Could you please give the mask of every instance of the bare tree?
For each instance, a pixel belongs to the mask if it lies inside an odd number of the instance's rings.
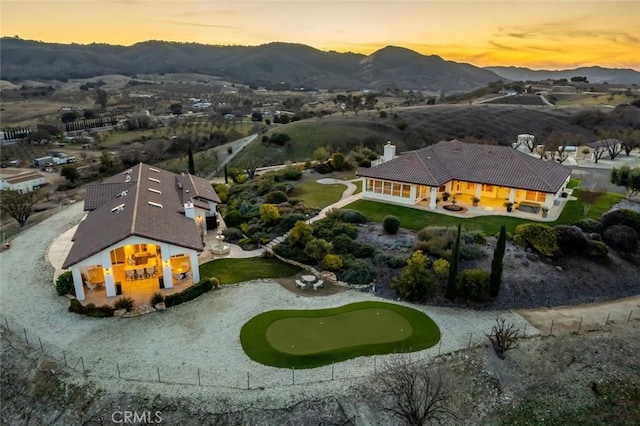
[[[250,157],[246,159],[244,163],[245,169],[249,178],[249,179],[253,179],[255,176],[257,169],[260,165],[261,164],[261,160],[255,157]]]
[[[516,327],[514,323],[506,324],[506,320],[499,316],[496,319],[496,325],[493,326],[491,334],[487,335],[497,355],[500,359],[504,359],[504,354],[506,351],[516,347],[519,338],[518,336],[520,329]]]
[[[36,200],[35,192],[29,192],[21,195],[18,191],[5,189],[1,191],[0,200],[0,208],[12,217],[19,223],[20,227],[24,226],[33,210],[33,205],[35,204]]]
[[[451,397],[448,385],[440,373],[431,365],[425,362],[413,361],[408,355],[399,355],[386,363],[376,379],[380,388],[380,392],[384,395],[386,404],[383,409],[393,416],[402,420],[409,425],[423,425],[436,422],[441,422],[447,418],[457,419],[455,413],[448,407]]]

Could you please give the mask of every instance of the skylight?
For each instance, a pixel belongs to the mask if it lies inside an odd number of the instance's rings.
[[[148,169],[153,172],[159,173],[161,172],[157,169],[150,167]]]
[[[148,191],[158,194],[162,194],[163,193],[159,190],[152,188],[148,188]]]
[[[111,209],[112,214],[113,213],[117,213],[123,211],[124,211],[125,204],[123,203]]]
[[[155,207],[162,208],[163,208],[163,205],[161,204],[150,201],[148,201],[148,204]]]
[[[158,183],[160,183],[162,182],[158,179],[149,177],[148,180],[151,181]]]

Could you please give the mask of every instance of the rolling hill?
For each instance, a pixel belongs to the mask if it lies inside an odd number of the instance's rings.
[[[586,77],[590,83],[630,84],[640,84],[640,72],[630,69],[614,69],[598,67],[586,67],[564,70],[534,70],[518,67],[486,67],[485,69],[491,71],[505,79],[516,81],[538,81],[548,79],[558,80],[563,79],[569,80],[573,77],[580,76]]]

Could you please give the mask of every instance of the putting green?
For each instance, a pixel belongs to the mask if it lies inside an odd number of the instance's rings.
[[[376,343],[386,343],[404,340],[411,335],[413,330],[410,323],[401,315],[391,310],[379,308],[380,309],[366,309],[315,318],[295,317],[278,320],[267,326],[266,335],[268,341],[274,349],[291,354],[309,354],[334,350],[340,348]]]
[[[361,302],[335,308],[319,310],[282,310],[265,312],[249,320],[241,329],[240,338],[243,348],[249,357],[263,364],[279,367],[311,368],[360,356],[386,353],[418,351],[435,345],[440,340],[440,331],[436,324],[425,314],[414,309],[399,305],[381,302]]]

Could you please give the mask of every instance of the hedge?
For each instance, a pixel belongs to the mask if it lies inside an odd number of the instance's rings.
[[[192,286],[187,288],[181,292],[172,294],[165,297],[165,306],[168,307],[175,306],[188,301],[194,299],[204,293],[209,291],[213,288],[213,284],[210,279],[206,279]]]

